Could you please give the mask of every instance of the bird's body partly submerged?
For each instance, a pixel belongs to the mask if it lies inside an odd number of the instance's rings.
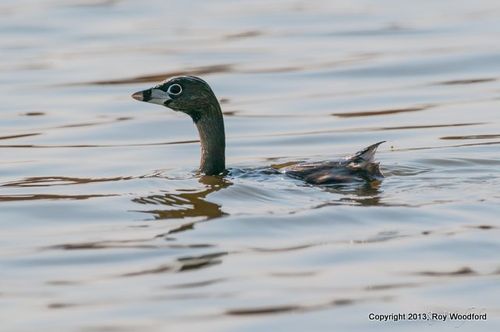
[[[303,162],[279,169],[284,173],[292,177],[302,179],[307,182],[313,184],[338,184],[359,181],[371,181],[383,179],[383,175],[379,168],[379,163],[374,162],[374,157],[377,147],[385,141],[381,141],[362,150],[351,156],[338,160],[315,162]]]
[[[193,120],[198,130],[201,144],[201,153],[200,172],[206,175],[217,175],[225,172],[225,137],[223,115],[218,101],[208,84],[200,78],[192,76],[180,76],[161,83],[152,88],[134,93],[132,97],[137,100],[162,105],[176,111],[180,111],[189,115]],[[379,142],[364,149],[353,155],[340,160],[320,162],[300,163],[279,169],[280,171],[292,177],[302,179],[311,184],[326,184],[345,183],[357,181],[367,181],[380,180],[383,176],[379,169],[379,164],[374,161],[374,157],[377,147],[384,142]]]

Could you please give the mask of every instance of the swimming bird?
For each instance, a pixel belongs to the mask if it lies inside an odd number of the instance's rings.
[[[209,85],[203,79],[193,76],[178,76],[165,81],[151,88],[131,94],[134,99],[164,106],[173,110],[183,112],[191,117],[198,130],[201,144],[201,153],[200,172],[206,175],[219,175],[225,171],[225,134],[223,116],[219,102]],[[372,145],[352,155],[339,160],[319,162],[303,162],[279,168],[279,172],[286,174],[292,177],[301,179],[312,184],[331,184],[358,181],[380,180],[383,176],[379,168],[379,163],[374,162],[374,156],[377,148],[383,141]]]

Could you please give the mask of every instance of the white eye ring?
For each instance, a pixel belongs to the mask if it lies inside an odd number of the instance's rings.
[[[176,96],[181,94],[183,90],[182,89],[181,85],[177,84],[171,84],[167,90],[167,92],[168,94]],[[174,89],[174,91],[171,90]]]

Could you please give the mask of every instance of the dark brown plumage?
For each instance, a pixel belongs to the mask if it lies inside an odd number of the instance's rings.
[[[379,163],[374,162],[374,157],[377,147],[385,141],[381,141],[362,150],[353,155],[340,160],[332,161],[301,163],[282,168],[281,171],[290,176],[302,179],[308,183],[317,184],[335,184],[351,182],[358,180],[372,181],[382,179],[383,175],[379,168]]]
[[[218,101],[208,84],[200,78],[192,76],[182,76],[170,79],[152,88],[134,93],[132,97],[137,100],[161,105],[187,114],[192,118],[199,132],[201,145],[201,152],[200,171],[207,175],[218,175],[225,171],[225,135],[223,118],[220,106]],[[343,183],[357,181],[370,181],[384,177],[379,169],[379,164],[374,162],[374,155],[378,146],[384,142],[378,142],[351,156],[337,161],[331,161],[308,163],[300,163],[278,170],[294,178],[299,178],[309,183],[320,184]]]

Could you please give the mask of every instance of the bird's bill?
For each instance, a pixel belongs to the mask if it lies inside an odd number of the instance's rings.
[[[169,95],[164,91],[160,89],[154,88],[150,89],[136,92],[132,94],[132,98],[137,99],[135,100],[142,101],[157,104],[165,106],[171,99]]]

